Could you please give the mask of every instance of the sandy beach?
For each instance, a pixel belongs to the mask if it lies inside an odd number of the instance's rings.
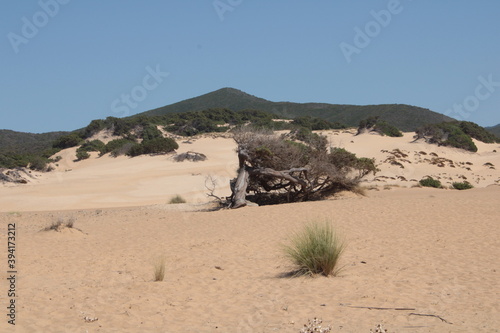
[[[0,320],[0,332],[297,332],[310,320],[316,316],[332,326],[332,332],[371,332],[379,323],[390,332],[500,332],[499,230],[500,202],[500,145],[476,143],[480,151],[474,153],[412,141],[411,134],[396,138],[332,131],[327,133],[332,146],[343,147],[361,157],[374,157],[381,171],[364,181],[366,196],[343,192],[330,200],[228,210],[210,211],[205,183],[208,175],[218,180],[215,195],[229,196],[229,180],[235,176],[237,163],[232,139],[205,137],[181,144],[178,152],[194,151],[206,154],[208,158],[205,162],[174,162],[170,155],[113,158],[93,156],[85,161],[73,162],[75,150],[67,149],[56,170],[46,174],[33,174],[33,179],[26,185],[0,185],[0,238],[6,241],[9,224],[16,224],[16,328]],[[294,234],[310,222],[329,220],[346,240],[347,247],[340,263],[343,269],[338,277],[283,277],[293,269],[281,250]],[[439,178],[446,187],[454,181],[469,180],[476,188],[465,191],[414,187],[425,175]],[[154,265],[160,257],[166,261],[165,279],[159,283],[153,280]],[[58,220],[75,222],[72,229],[41,231]],[[0,287],[4,296],[9,288],[7,270],[2,269]],[[168,204],[171,197],[178,194],[187,200],[185,204]],[[1,306],[7,314],[7,300],[3,296]]]

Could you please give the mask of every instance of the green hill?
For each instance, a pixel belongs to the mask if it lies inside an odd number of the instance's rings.
[[[490,127],[485,127],[485,129],[496,136],[496,137],[500,138],[500,124],[498,124],[498,125]]]
[[[52,147],[52,144],[55,139],[69,132],[51,132],[39,134],[20,132],[9,130],[0,130],[0,154],[5,153],[30,154],[34,154]]]
[[[301,116],[310,116],[324,119],[333,122],[337,122],[356,128],[361,120],[374,116],[379,116],[379,119],[404,131],[414,131],[425,124],[440,123],[444,121],[453,121],[454,119],[427,109],[403,104],[390,104],[361,106],[320,103],[308,103],[274,102],[262,99],[233,88],[223,88],[216,91],[159,108],[144,112],[140,114],[148,116],[191,111],[201,111],[210,108],[225,108],[235,111],[250,109],[265,111],[287,118],[295,118]]]

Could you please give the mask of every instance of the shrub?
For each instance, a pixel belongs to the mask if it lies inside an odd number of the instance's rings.
[[[101,153],[105,152],[106,148],[106,145],[100,140],[94,140],[86,142],[79,147],[78,150],[89,152],[92,151],[96,151]]]
[[[47,167],[48,161],[49,163],[48,159],[40,156],[31,156],[29,159],[29,168],[32,170],[41,171],[45,171]]]
[[[72,134],[64,135],[56,139],[53,144],[53,148],[57,148],[64,149],[77,146],[84,140],[79,135],[75,133],[70,133]]]
[[[384,121],[380,120],[378,116],[373,116],[366,119],[360,121],[357,134],[360,134],[366,131],[370,132],[374,131],[382,135],[393,137],[399,137],[403,136],[402,132],[396,127]]]
[[[132,157],[144,154],[155,154],[168,153],[173,151],[179,147],[175,140],[170,138],[166,138],[160,137],[162,138],[157,138],[145,141],[140,144],[136,144],[131,147],[127,154]]]
[[[401,131],[396,127],[387,123],[388,122],[382,121],[378,121],[375,126],[375,130],[380,133],[387,136],[392,137],[402,137],[403,135]]]
[[[452,187],[455,189],[459,190],[463,190],[472,189],[474,186],[468,182],[466,181],[464,182],[456,182],[452,183]]]
[[[122,139],[116,139],[111,141],[106,144],[105,148],[101,153],[100,155],[102,155],[109,152],[114,157],[127,154],[131,147],[136,144],[136,142],[132,140],[128,139],[120,138]]]
[[[165,272],[165,262],[166,260],[164,256],[160,256],[162,257],[158,258],[154,265],[154,281],[162,281],[164,280]]]
[[[172,197],[169,202],[171,204],[187,203],[186,202],[186,200],[182,197],[179,195],[175,195],[177,196]]]
[[[303,133],[293,133],[279,137],[271,132],[244,129],[235,133],[234,138],[238,145],[238,157],[239,163],[238,178],[231,180],[231,189],[233,193],[231,200],[231,208],[237,208],[246,205],[246,199],[262,205],[323,199],[341,190],[351,190],[356,187],[364,176],[377,170],[373,159],[359,158],[355,155],[340,148],[328,150],[326,137],[318,135],[307,130]],[[288,138],[293,138],[297,135],[306,141],[292,143]],[[234,186],[239,178],[240,186]]]
[[[162,132],[154,125],[150,124],[149,124],[143,128],[142,133],[141,135],[144,141],[146,141],[158,138],[162,138],[163,136]]]
[[[461,127],[461,122],[445,122],[438,124],[429,124],[419,128],[416,131],[416,139],[424,138],[427,142],[445,146],[449,146],[464,149],[473,152],[477,152],[477,147],[474,143],[471,138]],[[465,126],[466,130],[470,133],[473,133],[469,126]]]
[[[87,159],[91,156],[90,155],[87,151],[81,150],[77,150],[76,155],[78,161],[85,160],[83,159]]]
[[[420,180],[419,183],[421,186],[428,187],[441,188],[442,186],[440,181],[432,178],[433,177],[428,177]]]
[[[325,276],[333,275],[334,276],[339,273],[338,265],[338,261],[345,248],[345,244],[334,231],[332,226],[326,222],[323,225],[316,223],[306,226],[304,230],[293,237],[291,245],[285,247],[284,251],[287,257],[291,259],[296,268],[295,275],[304,275],[321,274]]]
[[[92,120],[88,126],[83,130],[84,136],[86,138],[90,137],[93,135],[97,133],[101,130],[105,128],[105,123],[103,120],[99,119],[95,120]]]

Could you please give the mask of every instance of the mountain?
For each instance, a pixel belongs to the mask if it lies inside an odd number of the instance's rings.
[[[52,142],[58,137],[69,132],[51,132],[39,134],[20,132],[9,130],[0,130],[0,154],[3,153],[14,152],[20,154],[40,153],[39,152],[52,147]]]
[[[413,131],[425,124],[456,120],[428,109],[402,104],[365,105],[367,106],[318,103],[308,103],[274,102],[263,99],[233,88],[223,88],[216,91],[141,113],[146,116],[159,115],[178,112],[201,111],[210,108],[227,108],[234,111],[246,109],[255,109],[270,112],[285,118],[294,118],[300,116],[309,116],[321,118],[334,122],[339,122],[349,126],[357,127],[360,121],[371,116],[380,116],[380,120],[384,120],[404,131]]]
[[[490,127],[485,127],[485,129],[496,136],[496,137],[500,138],[500,124],[498,124],[498,125]]]

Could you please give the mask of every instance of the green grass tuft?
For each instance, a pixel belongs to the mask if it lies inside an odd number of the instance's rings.
[[[163,281],[165,276],[165,264],[166,260],[164,256],[160,256],[162,257],[158,258],[154,265],[154,281]]]
[[[186,202],[186,200],[182,197],[179,195],[175,195],[177,196],[172,197],[169,202],[171,204],[187,203]]]
[[[338,261],[345,248],[345,242],[341,240],[330,224],[326,221],[324,224],[314,223],[307,226],[302,232],[295,235],[292,239],[291,245],[285,246],[284,250],[286,255],[293,263],[297,268],[294,275],[308,275],[321,274],[325,276],[335,276],[339,273],[338,265]]]

